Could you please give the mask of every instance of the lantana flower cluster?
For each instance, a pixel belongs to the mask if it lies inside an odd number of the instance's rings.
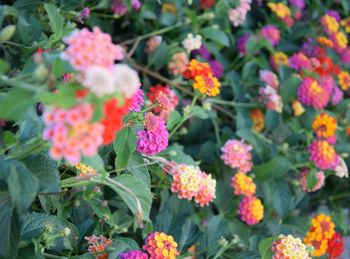
[[[88,248],[89,253],[94,255],[95,257],[96,255],[96,259],[107,259],[108,257],[108,253],[105,252],[107,248],[113,244],[113,240],[109,239],[102,235],[98,236],[92,235],[93,236],[85,237],[85,240],[87,240],[89,245]]]
[[[260,73],[260,80],[264,82],[267,86],[259,88],[260,100],[263,104],[265,104],[268,109],[273,110],[279,113],[281,113],[282,112],[283,104],[281,96],[278,94],[277,90],[279,86],[279,81],[277,77],[272,71],[266,70],[261,70]]]
[[[272,250],[274,252],[273,259],[291,258],[304,259],[311,259],[311,258],[307,249],[307,246],[302,242],[300,238],[296,238],[291,235],[280,235],[278,240],[273,243]]]
[[[229,20],[230,20],[234,27],[237,27],[244,23],[247,14],[251,7],[252,0],[239,0],[238,3],[238,5],[234,8],[229,10],[228,13]]]

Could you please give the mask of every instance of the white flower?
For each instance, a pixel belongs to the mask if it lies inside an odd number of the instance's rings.
[[[348,178],[348,169],[346,164],[342,157],[338,156],[339,160],[339,164],[338,165],[335,169],[335,175],[341,178],[346,177],[344,178]]]
[[[189,33],[185,39],[182,42],[183,47],[188,51],[186,52],[190,52],[197,49],[201,49],[200,48],[202,44],[202,39],[201,35],[196,35],[194,38],[193,34]]]
[[[64,228],[63,233],[64,236],[67,237],[70,235],[71,231],[69,228]]]
[[[100,97],[104,95],[112,94],[113,93],[117,90],[110,70],[100,66],[92,66],[87,69],[83,79],[82,84],[86,87],[93,93]]]
[[[140,80],[138,75],[136,71],[125,64],[117,64],[114,68],[113,74],[114,78],[115,85],[117,90],[121,92],[125,97],[129,98],[133,96],[135,92],[139,89],[140,85]]]

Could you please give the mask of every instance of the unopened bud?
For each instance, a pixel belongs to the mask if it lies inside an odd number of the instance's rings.
[[[13,25],[9,25],[5,27],[0,31],[0,42],[8,41],[12,37],[15,32],[16,28],[17,27]]]

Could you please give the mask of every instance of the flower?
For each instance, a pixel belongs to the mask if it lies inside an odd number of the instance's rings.
[[[113,44],[110,35],[102,32],[100,30],[98,27],[94,27],[92,32],[85,28],[81,30],[78,30],[72,33],[69,37],[65,37],[63,40],[67,45],[68,43],[68,48],[62,53],[62,57],[70,62],[70,63],[76,70],[84,72],[88,68],[92,66],[101,66],[107,68],[112,68],[115,60],[122,60],[124,57],[124,52],[122,48],[118,45]]]
[[[120,92],[124,94],[124,96],[128,98],[132,97],[139,88],[141,84],[140,81],[139,77],[136,71],[125,64],[118,64],[116,65],[115,65],[113,73],[114,73],[114,79],[116,87]]]
[[[330,137],[334,135],[337,129],[337,123],[336,118],[333,117],[328,114],[323,112],[319,114],[315,117],[313,122],[312,127],[317,137],[322,138],[326,138]]]
[[[106,95],[115,93],[118,89],[115,83],[114,84],[114,79],[112,75],[110,70],[104,67],[100,66],[91,66],[86,69],[84,76],[82,80],[82,84],[99,97]]]
[[[112,0],[111,3],[111,8],[113,12],[114,13],[118,15],[122,16],[126,14],[128,10],[126,5],[125,5],[123,0]]]
[[[340,23],[344,28],[347,33],[350,33],[350,17],[348,17],[342,20],[341,21]]]
[[[330,98],[330,93],[320,86],[316,80],[312,78],[308,77],[304,77],[298,89],[297,95],[300,102],[305,105],[312,106],[316,109],[321,109],[323,108],[327,105]]]
[[[268,25],[266,26],[265,26],[260,30],[259,35],[269,41],[274,48],[279,42],[280,40],[280,31],[273,25]]]
[[[216,60],[210,60],[208,61],[211,68],[214,76],[218,78],[222,76],[224,72],[224,69],[221,63]]]
[[[241,55],[246,55],[247,53],[247,45],[246,45],[249,40],[250,36],[250,34],[248,33],[246,33],[244,34],[237,39],[236,43],[236,47],[238,51]]]
[[[240,0],[238,6],[235,8],[228,11],[229,20],[230,20],[234,27],[238,27],[239,25],[243,24],[246,18],[246,16],[248,12],[251,8],[251,4],[252,0]]]
[[[326,11],[326,14],[336,19],[337,22],[339,23],[341,19],[339,12],[335,10],[330,9]]]
[[[185,52],[178,52],[173,55],[171,60],[169,64],[168,63],[168,68],[170,72],[171,73],[175,76],[176,76],[183,73],[185,71],[186,67],[189,62],[188,58]]]
[[[338,80],[339,84],[342,89],[342,90],[347,91],[350,87],[350,74],[346,71],[341,71],[338,75]]]
[[[198,90],[201,93],[210,96],[215,96],[219,94],[220,93],[220,89],[219,89],[221,85],[217,78],[215,76],[211,75],[199,75],[194,78],[194,81],[193,88]]]
[[[188,79],[195,79],[196,76],[204,76],[213,75],[212,70],[208,63],[202,62],[197,61],[199,60],[193,59],[187,64],[185,71],[184,69],[183,73],[184,77]]]
[[[263,88],[264,87],[259,88],[260,100],[261,102],[265,104],[268,109],[273,110],[279,113],[282,113],[283,104],[281,96],[277,93],[276,89],[275,89],[268,85],[267,85]]]
[[[265,117],[263,111],[259,109],[252,109],[249,113],[251,119],[253,123],[252,127],[256,132],[260,132],[264,129],[265,125]]]
[[[325,31],[329,34],[337,32],[339,28],[339,24],[335,18],[327,14],[325,14],[321,19],[321,23],[323,26]]]
[[[86,7],[87,8],[84,8],[78,16],[77,19],[80,23],[84,23],[84,20],[88,18],[90,15],[90,9]]]
[[[342,157],[339,156],[339,163],[334,170],[335,170],[335,174],[337,177],[344,178],[342,177],[348,178],[348,170],[347,165]]]
[[[130,251],[124,252],[119,255],[119,258],[122,259],[148,259],[148,255],[145,253],[141,251],[137,250],[132,250]]]
[[[179,253],[177,249],[178,245],[174,240],[174,238],[170,235],[168,235],[162,232],[153,232],[147,237],[145,245],[144,244],[143,249],[150,255],[150,259],[175,259],[178,254],[179,256]]]
[[[277,89],[279,85],[279,81],[276,75],[276,74],[271,71],[267,70],[260,70],[259,73],[259,78],[268,85],[275,89]]]
[[[328,38],[323,36],[320,36],[316,38],[317,42],[321,45],[326,47],[333,48],[334,46],[333,42],[329,39]]]
[[[103,141],[104,144],[107,145],[113,142],[115,135],[123,126],[123,118],[129,111],[131,103],[131,99],[125,99],[124,103],[122,105],[120,102],[117,98],[112,98],[104,103],[104,116],[101,121],[101,124],[104,126]]]
[[[316,173],[315,174],[317,181],[315,185],[310,189],[309,187],[308,189],[308,175],[310,174],[310,170],[307,168],[306,168],[302,170],[301,173],[300,177],[299,182],[303,191],[308,192],[314,192],[320,189],[321,189],[324,184],[325,180],[325,176],[323,171],[320,171]]]
[[[350,62],[350,48],[345,49],[343,52],[342,52],[340,56],[341,62],[343,62],[345,64],[349,64]]]
[[[305,110],[301,103],[297,100],[293,100],[291,104],[294,116],[301,116],[305,111]]]
[[[166,94],[160,91],[158,94],[158,96],[156,98],[158,104],[161,111],[162,112],[168,113],[172,110],[174,109],[172,104],[170,100]]]
[[[89,236],[85,237],[85,240],[87,240],[89,245],[88,250],[90,254],[96,255],[96,259],[106,259],[108,258],[108,254],[107,253],[103,253],[109,246],[113,244],[113,241],[101,235],[99,236],[91,235],[93,236],[87,237]]]
[[[289,66],[294,69],[300,70],[305,69],[311,69],[311,61],[301,52],[300,52],[293,54],[289,59]]]
[[[231,179],[231,185],[234,191],[234,193],[235,195],[252,196],[255,194],[256,190],[256,186],[254,183],[252,178],[248,176],[245,173],[239,172],[238,173],[234,175]]]
[[[252,160],[252,156],[250,152],[252,150],[252,146],[246,144],[242,141],[236,140],[228,140],[221,149],[222,153],[221,158],[225,164],[229,166],[234,169],[236,168],[237,169],[241,172],[245,173],[249,172],[252,168],[253,165]]]
[[[197,35],[195,36],[192,34],[190,32],[182,42],[183,47],[187,50],[188,54],[189,53],[194,50],[200,49],[200,48],[202,44],[202,39],[201,35]]]
[[[92,156],[96,154],[99,146],[102,145],[103,140],[102,135],[103,135],[104,127],[101,123],[92,123],[91,121],[93,113],[92,105],[88,104],[80,104],[68,109],[64,109],[56,107],[52,107],[46,110],[43,115],[43,119],[45,124],[45,128],[43,134],[43,138],[51,142],[50,155],[53,159],[57,160],[64,157],[70,163],[75,164],[79,162],[81,158],[81,155],[88,156]]]
[[[198,55],[205,59],[206,60],[211,60],[211,54],[207,47],[203,44],[202,44],[200,48],[197,50],[195,50],[191,53],[194,55]]]
[[[154,155],[166,149],[168,145],[168,140],[169,134],[166,128],[165,121],[161,118],[151,113],[147,113],[145,117],[145,130],[142,130],[137,133],[137,151],[143,154],[148,155]]]
[[[343,92],[338,88],[340,87],[334,86],[333,91],[331,95],[331,103],[332,105],[336,105],[342,101],[343,99]]]
[[[260,199],[259,199],[254,196],[249,197],[245,196],[241,201],[239,205],[238,214],[239,214],[242,221],[249,225],[254,225],[258,223],[263,219],[264,213],[264,208],[262,204]]]
[[[271,11],[275,13],[279,18],[284,19],[291,16],[291,14],[290,10],[285,4],[281,3],[268,3],[267,5],[271,10]]]
[[[308,149],[310,155],[309,159],[314,162],[317,167],[322,170],[335,169],[336,167],[339,163],[339,159],[336,153],[334,148],[327,141],[321,140],[317,140],[310,144],[310,145]]]
[[[162,37],[160,36],[155,36],[151,38],[146,42],[146,46],[145,51],[147,53],[151,53],[155,51],[160,45],[162,41]]]
[[[140,89],[138,89],[132,97],[131,100],[131,104],[129,108],[129,111],[132,111],[139,112],[144,103],[144,92]]]
[[[163,103],[164,107],[165,105],[168,111],[167,111],[163,109],[159,106],[155,106],[152,110],[154,113],[159,114],[159,116],[165,120],[167,120],[169,115],[171,111],[175,110],[176,106],[178,105],[179,99],[174,90],[171,89],[169,85],[161,86],[163,85],[157,84],[159,85],[149,87],[149,90],[146,95],[153,105],[161,99],[162,98],[159,98],[160,93],[162,93],[163,98],[165,95],[168,101],[167,104]]]
[[[207,205],[211,202],[216,198],[216,193],[215,195],[216,189],[216,180],[211,178],[213,177],[212,176],[203,172],[202,173],[202,184],[198,192],[194,198],[195,202],[199,204],[202,207]]]
[[[274,251],[273,259],[291,258],[302,259],[311,259],[311,258],[308,253],[306,245],[302,243],[301,239],[300,238],[296,238],[291,235],[286,236],[284,235],[279,235],[279,239],[273,243],[272,248],[273,253]]]
[[[294,6],[299,9],[301,10],[304,9],[305,5],[305,4],[304,0],[289,0],[290,5]]]
[[[331,259],[339,258],[344,252],[344,241],[342,237],[339,233],[334,233],[333,237],[328,241],[328,247],[327,252],[329,256],[328,258]]]
[[[208,9],[215,5],[216,0],[200,0],[200,7],[204,9]]]
[[[280,65],[283,65],[288,66],[289,62],[288,57],[284,52],[276,51],[271,57],[271,61],[272,65],[275,70],[278,70]]]
[[[97,171],[95,169],[88,165],[82,163],[78,163],[73,166],[78,170],[79,170],[79,175],[80,177],[91,176],[95,175]]]
[[[337,53],[340,54],[346,50],[348,42],[348,40],[346,36],[343,32],[337,32],[330,35],[330,39],[331,39],[334,45],[334,48]]]

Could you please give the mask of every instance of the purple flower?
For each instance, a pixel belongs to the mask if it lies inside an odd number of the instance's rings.
[[[140,89],[138,89],[134,94],[132,97],[132,101],[131,105],[129,109],[131,111],[139,112],[144,103],[144,92]]]
[[[222,65],[216,60],[213,60],[209,61],[209,64],[213,72],[214,76],[219,78],[220,77],[223,75],[224,71],[224,69]]]
[[[126,5],[124,4],[123,0],[112,0],[112,5],[111,7],[113,12],[118,15],[122,16],[126,14],[128,10],[127,9]]]
[[[305,8],[305,4],[304,0],[289,0],[290,5],[294,6],[301,10]]]
[[[336,105],[342,101],[343,99],[343,92],[339,89],[340,88],[336,86],[333,88],[333,92],[331,98],[331,103],[332,105]]]
[[[90,15],[90,9],[88,8],[84,8],[81,13],[80,13],[78,17],[78,21],[81,23],[83,23],[85,19],[87,19]]]
[[[210,60],[211,58],[211,54],[207,48],[203,43],[200,48],[200,49],[192,51],[192,52],[194,55],[198,55],[202,57],[207,60]]]
[[[120,259],[148,259],[148,255],[144,252],[137,250],[132,250],[130,251],[121,253],[119,256]]]
[[[339,15],[338,11],[334,10],[329,10],[325,13],[330,16],[331,16],[337,20],[337,22],[340,22],[341,18],[340,13]]]
[[[236,46],[237,49],[240,54],[246,55],[247,51],[246,45],[250,37],[250,34],[248,33],[246,33],[244,34],[237,39]]]
[[[141,8],[141,4],[140,0],[132,0],[132,9],[135,10],[139,10]]]

